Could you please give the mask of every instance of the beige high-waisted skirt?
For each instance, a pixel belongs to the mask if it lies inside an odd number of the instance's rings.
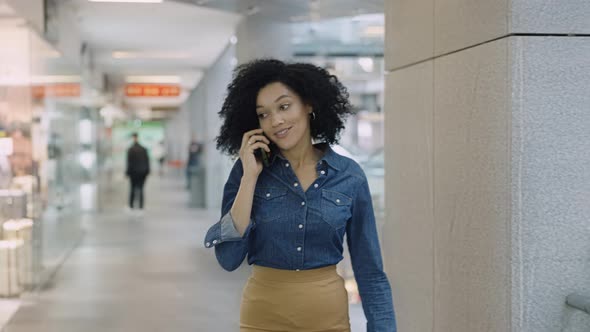
[[[343,279],[336,273],[336,265],[317,269],[297,271],[282,270],[258,266],[254,265],[252,273],[244,288],[241,305],[240,332],[268,331],[295,332],[350,332],[348,305],[348,298]]]

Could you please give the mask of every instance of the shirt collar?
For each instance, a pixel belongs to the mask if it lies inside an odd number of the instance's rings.
[[[320,164],[325,162],[327,164],[338,171],[342,170],[341,169],[341,157],[335,152],[333,150],[328,143],[318,143],[313,146],[325,152],[323,156],[318,163]],[[279,159],[283,161],[287,161],[288,160],[277,151],[273,151],[271,158],[271,164],[273,164]]]

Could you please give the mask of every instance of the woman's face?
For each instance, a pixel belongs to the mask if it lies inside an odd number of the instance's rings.
[[[311,140],[309,119],[309,115],[312,111],[311,107],[303,103],[299,96],[285,85],[279,82],[275,82],[267,85],[260,90],[257,97],[256,110],[260,126],[263,130],[265,135],[282,150],[290,150],[303,140]]]

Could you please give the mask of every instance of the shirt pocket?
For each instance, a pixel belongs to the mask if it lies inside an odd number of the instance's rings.
[[[261,223],[265,223],[277,220],[285,216],[287,188],[265,187],[255,188],[254,199],[253,214],[256,222]]]
[[[322,219],[329,224],[335,229],[340,229],[345,226],[347,222],[351,217],[351,213],[352,199],[346,195],[335,191],[326,190],[322,190],[322,201],[321,199]]]

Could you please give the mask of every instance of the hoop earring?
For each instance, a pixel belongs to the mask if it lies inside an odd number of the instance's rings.
[[[313,113],[312,111],[311,116],[312,121],[316,119],[316,115],[314,111]]]

